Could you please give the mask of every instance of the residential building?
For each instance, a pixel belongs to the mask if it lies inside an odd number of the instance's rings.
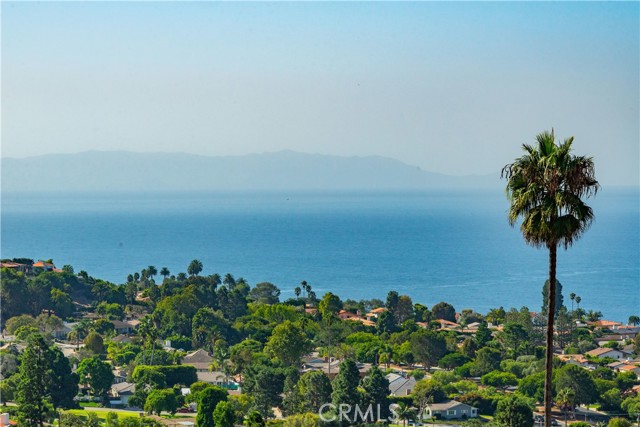
[[[400,374],[395,373],[391,373],[386,375],[386,377],[389,382],[389,394],[393,396],[409,396],[415,387],[416,382],[415,378],[411,377],[407,377]]]
[[[599,348],[586,352],[585,354],[593,357],[604,358],[609,358],[613,359],[620,360],[624,358],[624,353],[618,350],[610,348]]]
[[[454,400],[444,402],[431,404],[425,409],[425,418],[457,419],[475,418],[478,416],[478,412],[477,408],[471,406]]]

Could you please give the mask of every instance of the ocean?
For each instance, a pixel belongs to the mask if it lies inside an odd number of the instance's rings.
[[[468,307],[483,313],[494,307],[540,309],[542,287],[548,273],[548,251],[526,246],[518,227],[509,227],[506,217],[508,203],[502,190],[476,192],[352,192],[230,193],[70,194],[58,193],[2,194],[0,257],[4,258],[23,257],[53,260],[59,268],[67,263],[96,277],[122,284],[128,275],[149,266],[168,267],[173,275],[185,271],[192,258],[203,261],[203,274],[227,274],[245,278],[252,285],[267,280],[282,289],[281,300],[293,295],[293,289],[305,279],[319,296],[330,290],[344,299],[384,298],[391,289],[429,307],[440,301],[448,301],[459,311]],[[606,319],[626,321],[631,314],[640,314],[640,206],[638,188],[632,189],[605,189],[589,202],[597,217],[592,227],[571,249],[558,251],[558,280],[562,283],[565,305],[571,308],[570,292],[581,296],[581,308],[601,311]]]

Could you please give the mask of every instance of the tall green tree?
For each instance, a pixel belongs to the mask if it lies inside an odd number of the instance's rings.
[[[196,259],[195,259],[190,262],[190,263],[187,268],[187,273],[191,276],[197,276],[203,269],[203,265],[201,261]]]
[[[108,403],[107,393],[113,384],[114,376],[111,365],[108,363],[101,360],[97,355],[93,357],[82,360],[78,366],[77,372],[80,377],[82,382],[89,384],[93,396],[102,398],[103,403]]]
[[[69,360],[56,346],[50,348],[49,359],[50,368],[48,372],[49,376],[48,385],[47,389],[49,393],[53,407],[68,409],[76,406],[74,398],[78,393],[78,386],[79,378],[78,374],[72,372],[71,366]]]
[[[363,399],[364,406],[371,405],[374,414],[380,414],[381,419],[386,419],[389,415],[389,404],[388,400],[389,390],[389,382],[382,372],[377,366],[373,366],[366,376],[363,379],[361,384],[364,392]],[[357,422],[376,422],[376,419],[371,419],[369,420],[357,420]]]
[[[288,366],[298,366],[303,355],[307,354],[312,348],[311,342],[309,341],[299,325],[287,320],[274,328],[272,334],[267,343],[265,348],[266,352],[274,356]]]
[[[556,280],[555,308],[554,316],[558,317],[557,316],[560,309],[564,307],[564,298],[562,292],[562,285],[559,280]],[[542,290],[542,305],[541,312],[548,317],[549,288],[549,280],[547,279],[544,284]]]
[[[587,230],[594,218],[592,209],[584,203],[582,199],[595,195],[599,187],[594,171],[593,158],[571,155],[573,136],[557,144],[553,130],[536,135],[536,145],[523,144],[525,154],[503,168],[502,175],[508,180],[506,190],[510,205],[508,216],[509,223],[513,226],[519,218],[523,219],[520,228],[526,242],[535,247],[546,247],[549,252],[549,294],[546,336],[545,427],[551,427],[553,343],[554,335],[554,317],[556,301],[556,275],[557,249],[560,244],[567,249]]]
[[[197,414],[196,423],[198,427],[215,427],[215,424],[213,415],[217,405],[221,402],[226,401],[228,397],[225,389],[215,386],[210,386],[197,393]]]
[[[18,420],[20,426],[29,427],[42,427],[45,421],[51,413],[53,409],[48,395],[49,371],[49,359],[50,353],[49,348],[43,337],[38,334],[31,334],[28,339],[28,344],[22,355],[19,373],[19,381],[17,389],[17,397],[16,402],[18,406]]]
[[[321,371],[313,371],[303,374],[298,382],[298,391],[302,407],[300,408],[300,412],[312,412],[317,413],[320,407],[324,404],[331,401],[332,387],[331,382],[326,374]]]
[[[234,427],[235,416],[233,407],[229,402],[225,401],[220,401],[216,406],[213,412],[213,419],[216,427]]]
[[[354,361],[350,359],[346,359],[341,363],[339,372],[333,382],[333,391],[331,396],[332,402],[336,407],[340,407],[340,405],[349,405],[353,410],[356,404],[360,403],[360,396],[358,392],[358,387],[360,379],[358,367]],[[350,419],[353,420],[353,413],[346,414]]]
[[[416,361],[422,363],[428,371],[430,367],[436,365],[437,363],[447,352],[446,342],[444,337],[439,333],[432,331],[419,330],[411,335],[411,340],[412,352],[414,355]]]
[[[499,401],[495,415],[495,421],[501,425],[509,427],[533,427],[533,411],[529,404],[522,398],[515,395],[508,395]]]

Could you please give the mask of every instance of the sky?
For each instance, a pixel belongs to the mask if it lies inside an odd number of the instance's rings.
[[[346,156],[378,155],[394,158],[430,171],[456,175],[495,173],[521,154],[521,144],[533,142],[537,133],[554,127],[557,138],[574,137],[575,154],[594,156],[598,180],[604,185],[639,185],[640,105],[640,4],[636,2],[254,2],[2,2],[2,157],[17,157],[96,150],[125,150],[143,152],[184,152],[206,155],[238,155],[286,150]]]

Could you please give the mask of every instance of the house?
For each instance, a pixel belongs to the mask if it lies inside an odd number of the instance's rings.
[[[10,261],[2,261],[4,262],[0,262],[0,268],[7,268],[16,271],[24,273],[28,273],[30,268],[30,266],[26,264],[23,264]]]
[[[119,383],[113,384],[110,390],[109,395],[111,405],[117,405],[128,406],[128,401],[135,391],[135,384],[126,382],[121,382]]]
[[[627,340],[631,340],[635,337],[635,333],[619,333],[615,334],[602,335],[602,337],[596,338],[596,343],[601,347],[605,345],[610,342],[615,342],[620,345],[624,345]]]
[[[625,364],[614,369],[617,371],[622,372],[631,372],[635,373],[640,379],[640,366],[631,364]]]
[[[431,404],[425,409],[425,418],[457,419],[475,418],[478,416],[478,412],[477,408],[471,406],[454,400],[444,402]]]
[[[340,310],[338,313],[338,317],[342,320],[344,320],[354,318],[360,318],[360,316],[358,314],[344,310]]]
[[[112,320],[111,322],[114,326],[115,333],[119,335],[123,334],[128,335],[134,332],[138,327],[140,322],[136,320],[126,321]]]
[[[197,380],[203,382],[226,388],[226,385],[230,382],[224,372],[216,371],[199,371],[195,374],[197,375]]]
[[[380,307],[373,309],[368,313],[365,316],[367,320],[372,321],[376,321],[379,315],[386,311],[387,311],[387,309],[383,307]]]
[[[62,322],[64,323],[59,327],[52,331],[52,334],[55,340],[66,340],[68,335],[72,330],[72,329],[77,323],[78,322],[72,323],[66,322]]]
[[[209,372],[209,367],[213,361],[213,357],[209,355],[209,353],[202,349],[199,349],[190,353],[189,353],[183,358],[182,363],[184,365],[189,365],[195,367],[197,372]]]
[[[125,335],[121,334],[116,336],[110,341],[117,343],[124,344],[131,343],[133,340],[129,337]]]
[[[62,271],[58,269],[57,270],[53,263],[47,262],[42,260],[38,260],[40,261],[33,263],[32,267],[34,271]]]
[[[618,350],[610,348],[598,348],[587,352],[584,354],[592,357],[603,358],[610,358],[620,360],[624,358],[624,353]]]
[[[440,329],[445,330],[458,330],[462,329],[461,325],[458,324],[444,319],[436,319],[436,320],[440,325]]]
[[[341,362],[340,359],[320,357],[317,352],[315,352],[303,358],[303,365],[301,371],[301,373],[316,371],[322,371],[331,379],[335,378],[339,371]],[[368,373],[373,364],[356,362],[359,372],[360,377],[363,378]]]
[[[415,378],[411,377],[406,377],[402,375],[395,373],[391,373],[386,375],[386,377],[389,382],[389,394],[393,396],[409,396],[415,387],[416,382]]]
[[[351,317],[344,320],[352,321],[355,321],[360,323],[364,325],[364,326],[375,327],[376,325],[376,323],[370,320],[360,317]]]
[[[311,355],[303,358],[303,364],[302,368],[301,373],[316,371],[321,371],[325,373],[332,380],[337,374],[339,370],[340,361],[339,359],[324,357],[320,357],[316,352]]]
[[[595,368],[596,366],[587,359],[584,355],[578,354],[573,354],[569,355],[558,355],[557,357],[561,360],[569,364],[573,364],[585,368]]]
[[[623,323],[607,320],[597,320],[599,321],[592,322],[588,322],[588,324],[597,328],[613,330],[623,325],[621,324]]]

